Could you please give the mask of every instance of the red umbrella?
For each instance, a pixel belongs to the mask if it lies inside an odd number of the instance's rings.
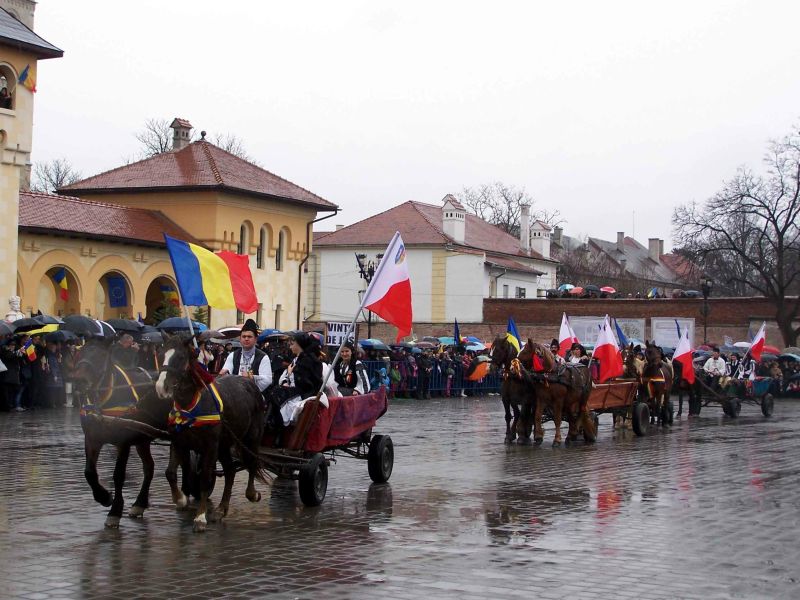
[[[603,292],[608,293],[612,293],[610,294],[616,293],[616,289],[610,286],[605,286],[600,288],[600,291]]]
[[[577,295],[582,294],[584,290],[583,287],[575,287],[567,292],[571,295]]]

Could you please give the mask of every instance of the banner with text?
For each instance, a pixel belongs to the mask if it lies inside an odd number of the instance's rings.
[[[325,339],[325,344],[328,346],[339,346],[346,341],[347,331],[350,326],[350,322],[326,322]],[[350,339],[357,339],[358,328],[359,326],[357,323],[356,329]]]

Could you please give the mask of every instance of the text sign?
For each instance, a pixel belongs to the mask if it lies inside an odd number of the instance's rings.
[[[325,344],[328,346],[339,346],[347,340],[347,333],[351,323],[345,322],[328,322],[326,325]],[[353,340],[354,334],[349,338]]]

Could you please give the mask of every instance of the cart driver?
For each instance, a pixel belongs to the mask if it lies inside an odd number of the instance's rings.
[[[228,355],[219,375],[233,374],[253,379],[260,391],[264,392],[273,381],[273,374],[269,358],[264,352],[255,347],[258,333],[257,324],[251,319],[247,319],[241,330],[240,337],[241,347]]]
[[[709,382],[709,386],[716,390],[720,388],[720,378],[726,374],[726,363],[720,356],[720,351],[718,347],[712,347],[712,356],[704,363],[703,370]]]

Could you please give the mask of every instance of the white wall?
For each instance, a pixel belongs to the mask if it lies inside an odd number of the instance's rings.
[[[482,309],[482,299],[488,296],[488,275],[484,266],[484,255],[452,254],[447,257],[447,276],[445,290],[445,321],[452,321],[457,318],[461,322],[481,322],[483,318]]]

